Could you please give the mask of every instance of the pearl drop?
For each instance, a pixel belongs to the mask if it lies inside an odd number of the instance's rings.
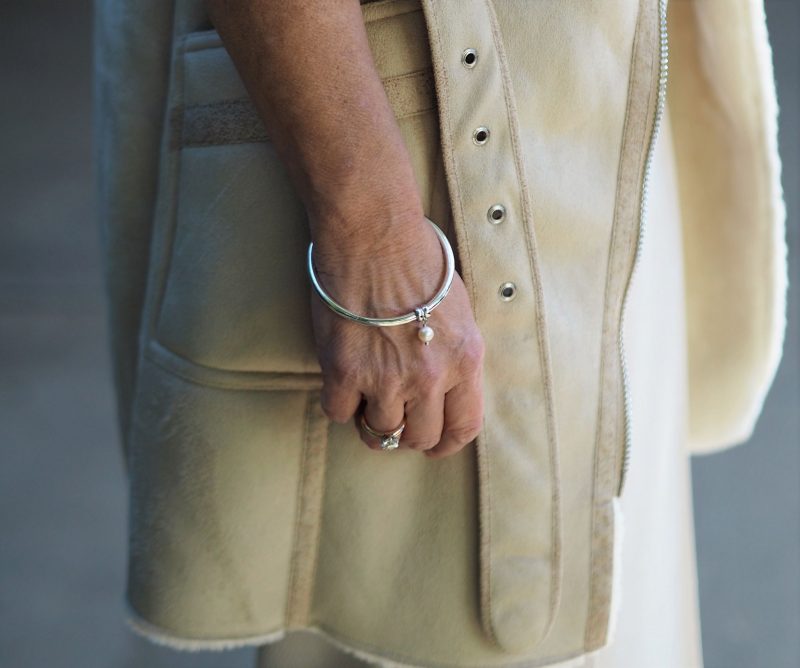
[[[434,335],[434,330],[429,326],[425,325],[418,330],[418,336],[420,340],[427,344],[429,342],[433,339]]]

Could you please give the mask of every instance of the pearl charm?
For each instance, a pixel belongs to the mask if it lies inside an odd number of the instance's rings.
[[[425,343],[427,346],[434,336],[434,331],[429,325],[425,325],[418,330],[418,335],[419,339]]]

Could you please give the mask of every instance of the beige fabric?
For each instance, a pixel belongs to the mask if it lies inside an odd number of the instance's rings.
[[[647,225],[640,266],[632,286],[630,310],[626,331],[635,419],[633,425],[634,439],[630,475],[621,502],[624,524],[621,596],[613,643],[586,664],[588,668],[675,668],[698,668],[702,666],[689,456],[687,449],[687,370],[681,222],[674,165],[671,127],[667,115],[656,153]],[[657,315],[652,312],[654,302],[660,305]]]
[[[611,644],[590,656],[564,663],[552,664],[552,668],[700,668],[702,664],[689,457],[687,450],[687,369],[681,225],[670,124],[667,117],[655,156],[647,233],[640,266],[633,285],[626,338],[629,343],[630,369],[637,419],[634,425],[635,454],[626,491],[620,501],[624,522],[621,576],[617,615]],[[318,634],[299,633],[259,651],[259,665],[266,668],[381,665],[379,661],[366,662],[347,654]],[[654,319],[651,304],[660,303],[664,309]]]
[[[638,240],[639,211],[659,85],[659,3],[504,0],[382,0],[362,8],[374,57],[412,158],[426,213],[451,239],[487,346],[485,427],[478,439],[456,456],[434,463],[409,452],[377,453],[364,448],[350,425],[329,424],[319,406],[320,376],[311,334],[303,259],[308,236],[303,209],[252,110],[232,63],[197,0],[177,0],[172,18],[162,2],[132,11],[126,0],[102,0],[98,5],[97,141],[115,374],[130,483],[129,601],[132,623],[150,638],[183,649],[219,648],[276,641],[289,630],[316,630],[351,651],[400,666],[534,666],[581,656],[606,645],[620,591],[619,510],[626,423],[618,333]],[[654,528],[641,521],[642,488],[632,498],[634,539],[625,561],[634,565],[667,535],[683,535],[684,551],[642,578],[692,583],[685,460],[678,454],[684,411],[680,362],[660,370],[664,350],[681,359],[678,216],[671,216],[660,237],[672,252],[642,268],[645,299],[631,302],[631,460],[641,481],[664,463],[673,475],[650,510],[664,521]],[[741,340],[756,353],[738,376],[738,393],[752,397],[763,391],[763,360],[774,356],[775,336]],[[780,283],[753,271],[759,293],[780,301]],[[499,227],[487,222],[486,209],[499,200],[510,213]],[[479,66],[466,70],[459,60],[467,45],[479,49]],[[762,331],[778,332],[779,320],[753,308]],[[498,300],[498,286],[508,279],[518,284],[514,301]],[[471,137],[478,124],[491,128],[490,142],[478,148]],[[692,629],[674,634],[665,622],[658,638],[694,638]],[[779,221],[772,217],[758,237],[778,238]],[[647,332],[664,318],[663,346]],[[688,294],[703,277],[688,271]],[[676,155],[685,144],[678,123],[675,135]],[[665,386],[673,388],[665,402],[652,401]],[[668,425],[651,438],[642,426]],[[699,178],[685,162],[680,177]],[[733,272],[720,253],[716,263]]]

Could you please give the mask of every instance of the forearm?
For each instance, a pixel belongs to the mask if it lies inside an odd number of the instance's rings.
[[[269,133],[270,138],[309,213],[313,238],[330,235],[351,240],[361,238],[367,229],[380,224],[384,236],[395,222],[423,215],[408,154],[370,51],[358,0],[206,0],[212,21],[220,34]]]
[[[314,245],[314,263],[324,286],[341,303],[360,314],[375,317],[404,314],[426,302],[441,284],[445,264],[435,232],[426,222],[409,155],[373,61],[358,0],[207,0],[212,18],[266,126],[269,135],[306,205]],[[449,294],[436,312],[436,343],[424,347],[412,329],[404,327],[366,327],[332,312],[309,290],[312,323],[323,380],[320,402],[329,418],[344,422],[363,408],[363,417],[378,431],[393,430],[404,420],[404,443],[435,458],[454,454],[477,435],[482,423],[481,375],[483,346],[464,285],[456,273]],[[379,440],[361,430],[360,435],[370,447],[378,448]]]

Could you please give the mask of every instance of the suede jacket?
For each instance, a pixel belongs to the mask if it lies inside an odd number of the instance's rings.
[[[410,152],[427,217],[447,231],[485,343],[485,425],[472,446],[438,463],[405,454],[388,461],[362,445],[349,425],[330,424],[318,404],[321,376],[312,334],[304,259],[309,237],[304,210],[201,0],[95,0],[95,153],[118,415],[130,484],[128,604],[135,628],[178,648],[214,648],[264,643],[292,629],[315,627],[349,648],[402,665],[450,666],[539,665],[592,652],[608,642],[614,560],[614,500],[623,493],[631,424],[621,332],[627,293],[643,238],[649,165],[665,105],[669,105],[677,167],[685,262],[691,448],[707,453],[748,439],[775,372],[783,340],[786,267],[774,81],[761,0],[578,0],[382,0],[361,6],[371,50]],[[486,214],[495,203],[505,207],[500,223]]]

